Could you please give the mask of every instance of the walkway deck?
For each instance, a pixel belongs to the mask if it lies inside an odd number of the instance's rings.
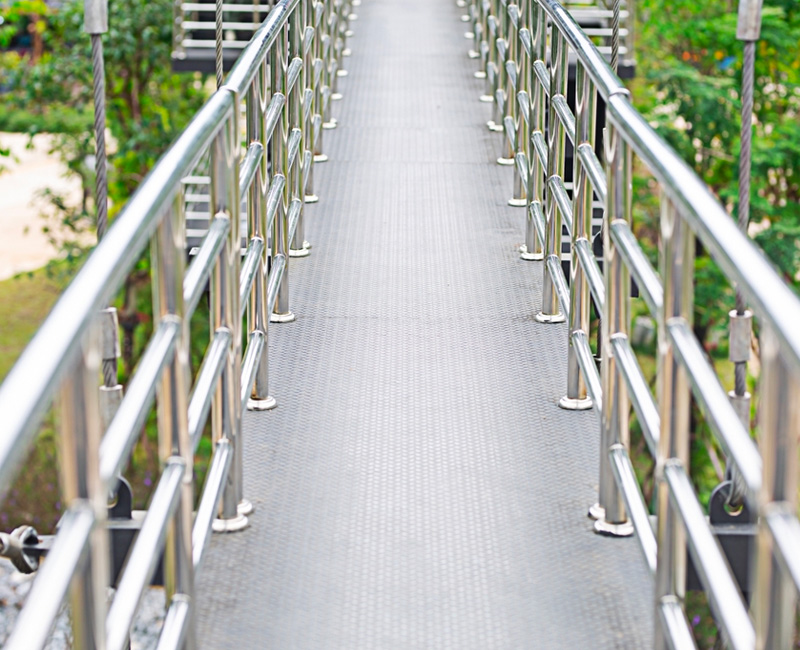
[[[204,648],[381,648],[647,648],[652,640],[652,586],[634,539],[616,540],[595,536],[585,510],[596,498],[598,427],[595,412],[570,413],[556,407],[566,385],[565,325],[540,325],[531,318],[539,305],[541,266],[519,260],[515,247],[522,242],[523,213],[507,206],[512,172],[495,164],[501,139],[484,128],[489,109],[476,101],[482,87],[473,77],[457,6],[450,0],[371,0],[361,5],[338,114],[341,126],[325,140],[331,162],[315,168],[320,203],[307,209],[307,237],[314,245],[311,258],[292,261],[292,300],[296,323],[271,327],[271,374],[279,409],[245,417],[245,492],[256,508],[247,532],[213,538],[198,586],[199,641]]]

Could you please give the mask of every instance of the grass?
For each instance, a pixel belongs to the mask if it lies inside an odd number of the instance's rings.
[[[53,105],[44,107],[37,111],[19,108],[11,102],[5,102],[0,111],[0,131],[15,133],[55,133],[85,133],[91,129],[92,121],[92,113],[91,109],[80,111],[67,106]]]
[[[48,533],[52,531],[60,515],[61,508],[55,435],[52,414],[45,419],[38,441],[24,465],[25,469],[12,484],[5,499],[0,500],[0,530],[10,530],[21,524],[31,524],[42,533]],[[26,273],[0,282],[0,382],[4,379],[53,306],[68,281],[64,274],[51,272],[41,269],[30,273]]]
[[[58,439],[56,432],[55,417],[51,411],[42,423],[37,441],[5,496],[0,495],[0,530],[9,531],[22,524],[31,524],[42,534],[53,533],[62,512],[61,493],[59,484]],[[77,266],[55,261],[46,268],[17,276],[0,282],[0,382],[3,381],[77,270]],[[134,492],[134,509],[145,509],[160,474],[155,414],[152,410],[125,472]],[[208,340],[207,306],[202,304],[196,317],[193,321],[192,340],[204,348],[193,351],[198,366]],[[199,485],[203,482],[211,455],[211,442],[207,431],[199,446],[194,469]]]
[[[41,269],[30,273],[26,273],[0,282],[0,382],[4,379],[23,350],[49,312],[68,282],[61,278],[61,274],[53,274]]]

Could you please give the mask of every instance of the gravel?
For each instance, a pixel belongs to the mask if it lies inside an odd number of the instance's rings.
[[[9,561],[0,557],[0,647],[7,641],[20,611],[24,605],[36,574],[26,576],[16,571]],[[164,589],[152,588],[145,592],[131,632],[131,650],[144,650],[156,647],[164,617],[165,605]],[[50,640],[46,646],[47,650],[67,650],[72,648],[68,609],[64,606],[55,623]]]

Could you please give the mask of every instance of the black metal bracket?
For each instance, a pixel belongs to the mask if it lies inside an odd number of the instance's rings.
[[[726,506],[732,483],[724,480],[713,492],[709,504],[709,521],[713,533],[719,542],[741,592],[747,602],[751,589],[751,570],[754,554],[757,529],[757,516],[746,503],[735,513],[729,512]],[[687,589],[695,591],[704,590],[690,555],[687,567]]]
[[[131,547],[142,525],[145,512],[132,510],[132,487],[125,479],[120,477],[115,492],[115,500],[108,510],[107,530],[109,531],[111,563],[110,586],[118,587],[118,582]],[[55,539],[55,535],[40,535],[31,527],[26,526],[17,530],[25,533],[20,539],[19,557],[26,561],[18,562],[13,560],[16,568],[25,573],[34,573],[38,567],[40,559],[49,553]],[[163,586],[163,554],[150,583],[154,586]]]

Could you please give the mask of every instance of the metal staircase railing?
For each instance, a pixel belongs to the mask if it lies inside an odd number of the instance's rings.
[[[197,0],[190,2],[182,0],[173,0],[173,48],[172,52],[173,68],[179,71],[191,71],[214,72],[217,42],[217,0]],[[222,22],[220,32],[225,71],[229,70],[267,16],[272,7],[277,4],[276,0],[228,0],[221,3]],[[327,33],[331,40],[331,47],[337,59],[341,60],[342,54],[347,52],[347,37],[351,33],[349,8],[351,3],[344,0],[335,0],[327,17],[336,20]]]
[[[330,98],[339,63],[331,46],[339,14],[351,11],[349,1],[280,0],[276,2],[220,89],[208,101],[150,173],[80,270],[0,388],[0,410],[4,415],[0,438],[0,492],[4,491],[19,471],[54,397],[58,397],[64,515],[6,648],[28,650],[44,647],[63,602],[69,593],[74,648],[127,648],[130,629],[143,591],[152,579],[163,552],[168,609],[158,648],[193,647],[193,584],[212,530],[231,531],[245,527],[250,506],[242,491],[241,419],[244,408],[260,410],[275,406],[268,387],[268,323],[293,321],[289,300],[289,252],[308,254],[302,224],[314,161],[323,161],[320,136],[323,120],[330,121]],[[104,433],[98,401],[100,346],[97,323],[100,308],[111,300],[149,245],[153,291],[154,331],[120,406]],[[108,499],[154,404],[157,400],[159,451],[163,471],[109,606]],[[192,264],[185,270],[185,193],[202,160],[206,166],[213,220]],[[211,335],[203,363],[192,383],[188,359],[190,319],[208,286]],[[207,479],[194,514],[194,454],[210,414],[214,450]],[[24,539],[1,534],[0,551],[35,571],[39,562],[25,547],[43,542],[35,534]],[[243,200],[247,211],[246,253],[240,257],[240,211]],[[246,107],[245,139],[239,123],[241,103]],[[241,351],[244,318],[247,337],[246,351]]]
[[[502,163],[515,163],[513,203],[527,207],[525,259],[543,259],[544,288],[539,323],[569,323],[567,393],[560,406],[570,409],[597,408],[601,415],[599,501],[590,511],[598,533],[624,536],[635,532],[655,580],[656,649],[695,647],[683,607],[688,552],[727,645],[733,648],[782,648],[790,646],[795,633],[796,589],[800,587],[800,523],[797,518],[797,442],[800,425],[800,301],[697,176],[633,108],[630,95],[592,39],[558,0],[473,0],[467,4],[476,46],[470,55],[481,60],[478,76],[487,78],[488,90],[482,99],[494,103],[493,129],[505,132]],[[742,291],[760,324],[761,374],[758,444],[751,437],[748,412],[742,420],[692,331],[695,238],[703,244],[725,275]],[[743,597],[698,500],[689,477],[690,404],[693,396],[745,487],[745,506],[758,514],[758,535],[749,605]],[[632,162],[634,154],[659,184],[662,202],[658,272],[650,265],[633,232]],[[629,342],[631,277],[658,325],[658,394],[652,395]],[[657,522],[654,530],[628,455],[630,408],[637,415],[648,447],[657,462]],[[604,268],[600,270],[590,245],[592,201],[603,204]],[[731,349],[736,361],[750,352],[751,318],[733,317]],[[590,342],[592,302],[601,318],[601,367],[598,372]],[[568,282],[561,265],[562,227],[570,234],[571,272]],[[567,141],[573,146],[574,186],[564,184]],[[598,101],[605,102],[608,127],[603,135],[596,127]],[[575,63],[574,97],[568,97],[568,67]],[[616,21],[612,42],[622,34]]]

